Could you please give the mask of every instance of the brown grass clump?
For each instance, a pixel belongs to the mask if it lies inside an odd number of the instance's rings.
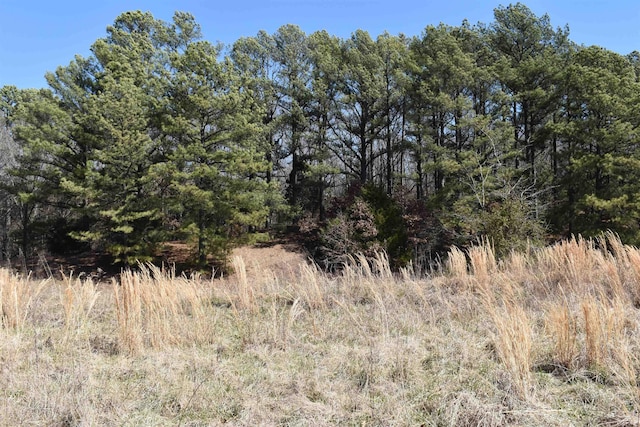
[[[46,282],[36,283],[20,275],[15,274],[6,269],[0,269],[0,324],[4,329],[21,330],[31,313],[35,300]]]
[[[638,384],[640,344],[638,307],[640,270],[640,250],[623,244],[611,233],[598,241],[577,238],[546,248],[528,250],[497,260],[490,245],[484,244],[465,251],[453,249],[440,270],[415,275],[410,267],[394,274],[384,253],[370,259],[353,254],[339,274],[329,274],[278,246],[248,249],[232,260],[234,275],[209,281],[176,276],[172,271],[145,265],[134,271],[125,271],[109,284],[69,277],[62,281],[34,282],[0,269],[2,324],[0,328],[0,425],[294,425],[495,426],[640,425],[640,399]]]
[[[524,399],[528,398],[532,382],[531,360],[532,344],[532,325],[527,313],[519,304],[512,302],[504,302],[502,306],[490,305],[486,307],[496,330],[494,341],[499,360],[510,375],[514,390],[518,396]]]
[[[91,312],[97,301],[100,293],[96,286],[91,279],[83,280],[71,276],[63,278],[65,279],[60,286],[60,293],[64,315],[64,321],[66,332],[68,336],[80,333],[89,323]]]
[[[553,341],[553,351],[552,362],[566,369],[573,369],[579,356],[577,318],[570,310],[567,302],[555,302],[550,308],[547,319],[547,324],[549,329],[549,333]]]
[[[127,353],[136,353],[144,347],[161,348],[166,345],[198,342],[209,340],[209,331],[203,318],[206,300],[198,288],[198,281],[175,276],[174,271],[166,271],[152,265],[142,265],[137,273],[130,270],[123,271],[119,280],[112,280],[119,335],[119,343]]]

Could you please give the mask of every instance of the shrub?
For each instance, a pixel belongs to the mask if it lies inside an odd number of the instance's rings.
[[[310,250],[323,265],[333,268],[343,263],[348,255],[362,254],[366,257],[372,257],[376,251],[384,250],[387,254],[392,268],[397,269],[412,261],[417,265],[424,266],[429,260],[446,251],[450,245],[448,235],[440,222],[427,208],[423,202],[400,195],[395,198],[391,197],[381,188],[371,185],[362,187],[357,184],[350,187],[344,196],[334,199],[328,212],[330,218],[326,224],[316,228],[318,236],[318,251]],[[316,234],[310,226],[313,222],[307,219],[301,225],[301,231],[311,240]]]
[[[369,258],[382,249],[378,241],[378,230],[375,224],[375,218],[368,205],[363,199],[358,197],[353,202],[344,212],[337,213],[320,232],[319,261],[331,270],[347,262],[349,255],[362,254]]]
[[[496,254],[500,259],[515,250],[524,250],[530,244],[543,244],[545,229],[543,223],[533,215],[534,210],[528,200],[519,197],[515,194],[509,194],[503,197],[495,197],[483,206],[479,206],[469,198],[460,198],[453,206],[452,213],[444,215],[450,228],[455,231],[457,245],[465,247],[480,241],[489,241],[493,246]]]
[[[385,249],[393,268],[403,266],[411,260],[412,252],[408,244],[408,238],[407,225],[404,218],[402,206],[389,196],[382,188],[373,186],[365,186],[362,191],[362,197],[367,203],[373,214],[378,234],[377,238],[380,244]]]

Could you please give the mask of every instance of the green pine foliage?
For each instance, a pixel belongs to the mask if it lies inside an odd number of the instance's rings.
[[[362,188],[362,197],[370,207],[378,233],[377,239],[388,255],[393,267],[405,266],[411,260],[412,254],[412,249],[408,243],[408,232],[403,210],[401,205],[395,200],[389,196],[383,188],[369,185]]]
[[[571,65],[566,71],[566,79],[562,88],[566,95],[564,114],[554,128],[563,143],[558,155],[564,171],[557,178],[560,198],[552,218],[563,223],[568,232],[593,236],[607,229],[618,233],[627,243],[640,244],[640,213],[637,200],[639,160],[637,127],[640,122],[635,105],[640,95],[640,89],[632,63],[627,58],[597,47],[591,47],[576,52]]]
[[[178,11],[169,23],[139,11],[124,12],[93,45],[89,57],[78,56],[46,76],[50,88],[37,90],[0,89],[1,143],[8,149],[0,164],[1,251],[4,257],[32,255],[37,245],[71,249],[70,238],[110,255],[114,261],[128,264],[155,259],[166,243],[178,240],[192,245],[192,263],[201,266],[224,259],[234,246],[298,223],[315,238],[309,245],[327,265],[339,265],[349,256],[385,249],[396,268],[413,261],[425,265],[452,244],[466,246],[489,240],[499,257],[519,248],[574,234],[593,236],[611,229],[627,243],[640,244],[640,156],[638,140],[640,88],[639,52],[623,56],[599,47],[578,46],[570,40],[568,27],[554,27],[548,15],[536,15],[522,3],[497,7],[492,23],[428,26],[420,35],[371,35],[360,28],[344,39],[319,31],[308,35],[292,24],[238,40],[228,48],[202,39],[201,28],[191,14]]]

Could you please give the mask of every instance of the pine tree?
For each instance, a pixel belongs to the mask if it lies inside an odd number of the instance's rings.
[[[384,185],[388,196],[393,195],[396,157],[401,155],[401,146],[404,142],[404,129],[403,104],[405,100],[402,91],[402,85],[404,81],[404,66],[407,59],[407,43],[404,37],[396,37],[385,33],[377,38],[376,43],[378,50],[383,62],[382,75],[384,82],[383,93],[385,118],[383,135],[384,145],[382,149],[384,153]]]
[[[325,219],[325,197],[327,190],[331,189],[334,177],[340,173],[339,160],[332,153],[329,146],[333,121],[333,112],[339,96],[340,54],[340,39],[329,35],[326,31],[320,31],[309,35],[310,54],[312,63],[312,79],[311,83],[312,97],[312,103],[309,121],[310,133],[309,160],[306,166],[303,183],[309,193],[311,214],[318,216],[321,221]]]
[[[548,125],[557,111],[559,100],[556,86],[560,72],[564,67],[571,46],[568,40],[569,28],[552,28],[549,15],[537,16],[523,4],[518,4],[498,7],[494,12],[495,20],[488,30],[488,35],[492,48],[498,55],[496,68],[499,80],[510,105],[511,110],[509,119],[513,127],[514,148],[522,150],[522,154],[514,159],[515,167],[524,170],[529,183],[540,188],[548,184],[551,177],[548,171],[549,162],[545,157],[550,153],[550,129]]]
[[[281,111],[280,118],[280,135],[286,146],[286,156],[291,158],[286,191],[288,202],[296,210],[308,204],[302,183],[310,153],[306,138],[308,134],[312,103],[311,82],[311,61],[307,35],[294,25],[287,25],[278,29],[274,36],[275,48],[273,53],[275,61],[278,65],[278,71],[275,77],[275,86],[279,94]]]
[[[278,187],[263,178],[271,166],[265,160],[261,146],[264,134],[260,115],[253,113],[258,109],[249,92],[242,91],[241,80],[230,61],[217,62],[217,49],[207,42],[198,42],[188,46],[184,55],[174,57],[175,74],[169,91],[173,100],[172,115],[169,127],[177,145],[168,165],[158,172],[170,173],[171,195],[177,202],[173,204],[179,212],[182,233],[195,237],[198,262],[205,263],[207,254],[225,255],[230,246],[248,229],[262,226],[270,212],[270,207],[278,198]]]
[[[362,184],[372,182],[375,160],[382,155],[379,144],[385,125],[383,62],[375,43],[366,31],[357,30],[351,37],[341,43],[341,60],[338,79],[339,95],[332,110],[332,138],[328,146],[340,162],[347,177],[357,180]]]
[[[625,57],[598,47],[588,47],[580,50],[574,55],[565,75],[565,100],[563,120],[555,127],[558,133],[560,166],[563,172],[556,181],[559,190],[558,201],[552,217],[558,230],[567,233],[579,233],[590,236],[609,229],[620,234],[624,241],[636,244],[640,241],[640,206],[637,195],[640,190],[639,183],[640,154],[638,150],[638,138],[635,130],[640,123],[633,106],[640,96],[640,89],[632,63]]]

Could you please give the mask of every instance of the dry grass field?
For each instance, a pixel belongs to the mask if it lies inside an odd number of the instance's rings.
[[[490,246],[478,246],[465,253],[454,249],[439,269],[428,274],[415,274],[410,268],[393,275],[383,254],[369,262],[356,257],[339,275],[327,275],[284,250],[261,265],[260,251],[247,251],[253,258],[233,257],[234,276],[207,281],[196,277],[187,279],[153,267],[126,273],[106,284],[77,279],[34,281],[0,269],[0,426],[186,426],[235,425],[480,426],[640,426],[640,249],[624,246],[612,235],[597,241],[576,239],[496,261]]]

